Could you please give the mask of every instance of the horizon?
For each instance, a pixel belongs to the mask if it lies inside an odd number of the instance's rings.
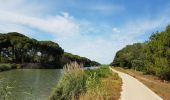
[[[136,0],[131,0],[131,2],[124,0],[120,1],[112,0],[104,0],[106,1],[98,0],[94,0],[89,2],[81,0],[77,1],[75,0],[71,0],[74,2],[70,2],[67,0],[60,0],[55,1],[41,0],[24,0],[6,0],[4,1],[0,0],[0,14],[1,12],[0,21],[0,33],[13,32],[18,32],[35,39],[40,40],[49,40],[53,41],[57,43],[67,52],[89,58],[89,59],[94,60],[100,63],[106,64],[111,63],[114,57],[116,52],[121,49],[127,45],[132,44],[138,42],[143,42],[147,40],[153,32],[160,31],[164,30],[167,25],[170,24],[170,14],[168,13],[170,10],[170,1],[166,0],[163,2],[160,0],[150,1],[144,0],[140,2]]]

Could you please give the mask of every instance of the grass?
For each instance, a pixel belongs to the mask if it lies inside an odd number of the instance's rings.
[[[81,67],[83,66],[76,63],[70,63],[72,64],[67,64],[64,68],[64,73],[63,77],[57,85],[55,89],[53,91],[50,97],[48,98],[51,100],[70,100],[71,98],[73,99],[77,99],[79,97],[80,93],[84,91],[85,89],[85,81],[86,79],[85,74],[82,68]]]
[[[120,98],[121,84],[121,80],[117,74],[112,72],[109,68],[110,67],[101,67],[97,69],[93,69],[83,70],[82,68],[83,66],[76,63],[76,62],[65,66],[64,69],[64,74],[60,81],[54,89],[49,98],[51,100],[118,100],[119,96]]]
[[[170,100],[170,82],[163,80],[161,80],[161,79],[157,77],[152,75],[148,75],[142,72],[133,70],[134,69],[124,69],[119,67],[115,67],[113,68],[119,71],[126,73],[134,77],[140,81],[152,90],[157,94],[163,98],[165,100]]]
[[[14,85],[16,81],[8,82],[7,83],[6,79],[0,79],[0,100],[17,100],[17,98],[15,97],[14,90],[17,88],[15,87],[14,86]],[[23,94],[28,95],[28,97],[32,100],[33,100],[32,95],[32,88],[29,89],[31,90],[27,92],[25,91],[16,91],[19,93]]]
[[[101,76],[99,80],[100,80],[99,82],[94,84],[92,83],[93,85],[92,86],[88,86],[87,91],[86,93],[80,96],[80,100],[118,100],[120,96],[121,86],[122,82],[118,75],[119,74],[113,73],[111,72],[109,68],[101,68],[96,71],[100,73],[97,75]],[[103,73],[99,71],[103,71],[104,73]],[[104,74],[105,72],[107,74]],[[93,86],[94,85],[96,86]]]

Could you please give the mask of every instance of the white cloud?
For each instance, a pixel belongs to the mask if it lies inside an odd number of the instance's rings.
[[[161,26],[164,26],[170,22],[169,17],[169,15],[165,14],[160,14],[158,18],[154,19],[144,18],[143,19],[129,20],[129,22],[124,24],[122,27],[112,27],[109,25],[97,25],[92,22],[79,20],[72,16],[66,12],[62,12],[61,15],[40,17],[35,13],[40,9],[36,7],[32,4],[30,8],[28,6],[24,9],[20,9],[21,5],[27,1],[25,0],[16,0],[16,3],[13,2],[11,3],[12,0],[7,0],[5,4],[6,4],[7,8],[5,8],[5,7],[1,1],[0,2],[0,31],[3,32],[12,31],[16,31],[31,34],[29,33],[34,33],[34,29],[39,30],[53,36],[56,40],[55,41],[59,43],[66,51],[83,56],[90,58],[90,59],[98,61],[102,63],[110,63],[113,59],[114,56],[117,51],[126,45],[129,44],[139,41],[141,41],[136,38],[144,34],[148,31],[152,31],[157,28]],[[123,9],[123,7],[117,7],[101,5],[97,5],[92,8],[92,9],[97,11],[106,12],[108,11],[109,13],[114,11]],[[43,35],[42,33],[38,33],[38,35]],[[41,10],[44,7],[40,7]],[[42,10],[38,11],[41,12]],[[162,16],[164,17],[159,17]]]
[[[0,28],[0,33],[14,32],[19,32],[26,35],[31,36],[35,34],[33,33],[37,33],[35,31],[25,27],[21,25],[14,24],[8,23],[2,23],[1,21]]]
[[[44,4],[40,3],[39,2],[38,7],[36,1],[36,0],[35,1],[25,0],[0,0],[0,10],[3,11],[15,13],[21,13],[25,15],[38,15],[40,14],[41,16],[40,12],[45,12],[46,10],[46,6]]]
[[[119,33],[121,31],[119,30],[118,29],[114,27],[112,30],[113,33]]]
[[[88,33],[98,32],[99,33],[104,33],[96,36],[79,36],[76,38],[68,40],[64,40],[65,42],[61,43],[65,50],[73,53],[88,57],[94,60],[96,60],[103,63],[110,63],[113,59],[115,55],[116,52],[125,46],[136,42],[143,42],[144,40],[137,37],[142,37],[150,32],[149,34],[156,31],[161,27],[165,27],[170,21],[168,15],[164,14],[163,13],[164,17],[161,17],[162,14],[155,19],[143,18],[130,20],[125,24],[121,27],[117,28],[118,27],[109,28],[111,27],[101,26],[96,26],[91,23],[91,24],[88,23],[89,26],[87,27]],[[69,41],[68,43],[65,41]]]
[[[0,21],[13,23],[14,24],[26,25],[33,28],[43,31],[55,34],[55,35],[64,36],[71,36],[79,33],[79,25],[74,21],[73,17],[70,16],[66,13],[65,12],[63,16],[59,15],[54,16],[46,18],[33,17],[27,16],[20,14],[9,12],[0,11],[1,16],[0,17]]]

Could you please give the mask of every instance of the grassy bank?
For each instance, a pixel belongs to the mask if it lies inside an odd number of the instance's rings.
[[[62,78],[55,88],[51,94],[52,95],[48,98],[51,100],[74,100],[90,100],[95,98],[97,100],[109,100],[107,99],[114,100],[118,100],[119,96],[120,96],[121,86],[121,80],[116,73],[114,73],[110,70],[108,66],[106,67],[101,67],[97,69],[92,69],[84,70],[80,67],[84,67],[83,66],[76,63],[71,63],[73,64],[66,65],[64,69],[64,74]]]
[[[125,69],[118,67],[114,67],[114,69],[115,69],[122,72],[126,73],[136,78],[140,81],[147,86],[157,94],[163,98],[165,100],[170,100],[170,82],[163,80],[161,80],[161,79],[157,77],[152,75],[148,75],[142,72],[133,70],[134,69]]]

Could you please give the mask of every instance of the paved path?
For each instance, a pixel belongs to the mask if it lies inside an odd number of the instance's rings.
[[[111,68],[112,71],[118,73],[118,74],[122,79],[123,83],[122,88],[121,96],[120,100],[164,100],[156,94],[151,90],[144,85],[144,84],[140,82],[136,79],[129,75],[115,70]]]

